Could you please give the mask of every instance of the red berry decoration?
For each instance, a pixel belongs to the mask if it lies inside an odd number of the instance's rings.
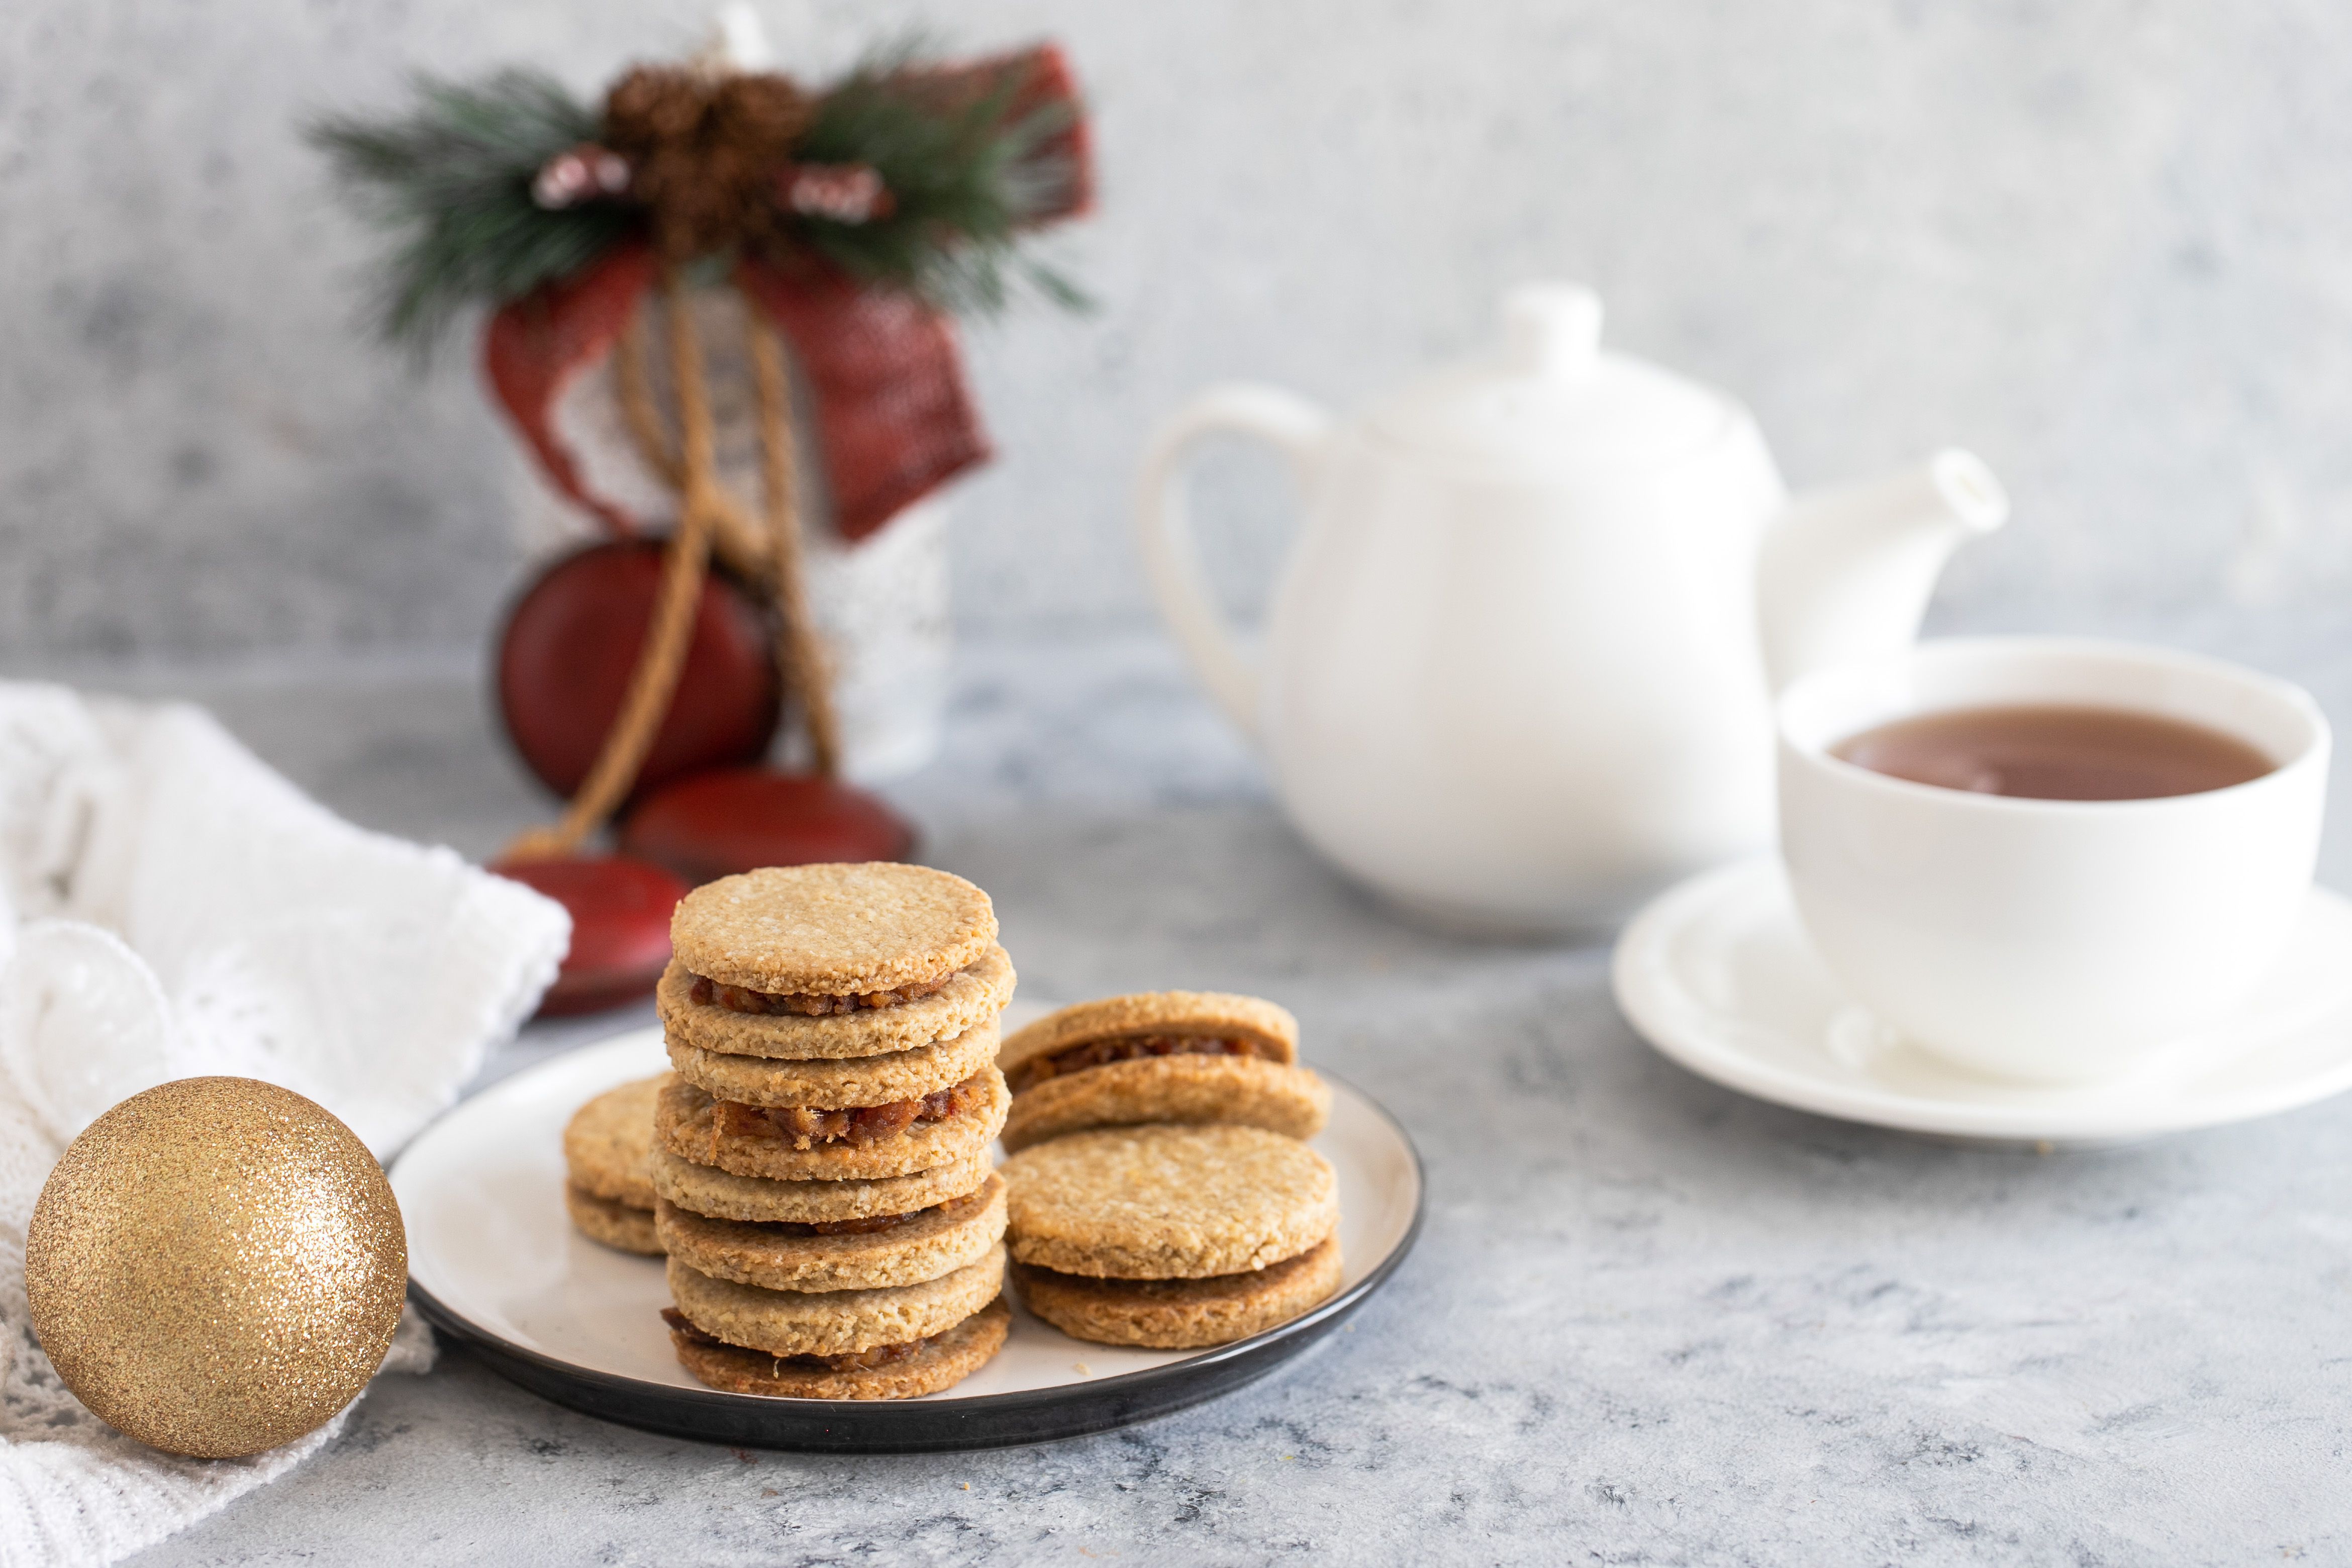
[[[528,588],[508,616],[499,648],[497,681],[499,708],[508,732],[526,765],[553,793],[569,798],[584,780],[614,723],[646,634],[663,575],[663,543],[656,539],[593,544],[553,563]],[[733,580],[715,573],[705,581],[676,692],[635,781],[640,797],[668,781],[700,770],[751,763],[765,754],[779,720],[778,682],[772,638],[764,611]]]
[[[826,862],[904,859],[914,848],[914,829],[876,796],[826,777],[741,767],[697,774],[648,795],[626,816],[618,835],[624,852],[661,864],[694,884],[759,868]]]
[[[689,889],[664,868],[639,859],[618,856],[499,862],[489,868],[562,903],[573,919],[571,944],[555,981],[542,999],[539,1016],[554,1016],[597,1011],[628,1003],[650,992],[670,959],[670,914]]]

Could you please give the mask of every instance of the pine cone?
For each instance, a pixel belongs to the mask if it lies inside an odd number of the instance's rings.
[[[715,141],[738,147],[769,164],[782,162],[814,118],[814,102],[787,78],[773,74],[740,74],[720,79],[711,106]]]
[[[604,143],[628,159],[632,167],[631,195],[649,208],[657,247],[672,259],[684,260],[734,246],[768,230],[772,180],[813,118],[814,103],[787,78],[771,74],[710,75],[683,67],[637,66],[607,92]]]
[[[692,137],[699,127],[708,103],[709,83],[699,73],[680,67],[640,66],[633,68],[609,88],[605,109],[605,142],[630,155],[649,152],[657,144]]]

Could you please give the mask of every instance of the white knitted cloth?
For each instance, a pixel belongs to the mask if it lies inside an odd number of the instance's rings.
[[[551,900],[467,866],[456,854],[359,830],[309,800],[197,710],[85,698],[58,686],[0,682],[0,1564],[111,1563],[180,1529],[288,1469],[329,1439],[342,1420],[280,1449],[235,1462],[165,1457],[111,1430],[67,1393],[30,1333],[24,1273],[26,1230],[43,1181],[72,1137],[119,1100],[167,1079],[222,1072],[268,1079],[319,1100],[383,1157],[453,1100],[492,1044],[511,1034],[551,979],[569,939],[568,918]],[[429,1367],[430,1335],[406,1320],[386,1369]]]

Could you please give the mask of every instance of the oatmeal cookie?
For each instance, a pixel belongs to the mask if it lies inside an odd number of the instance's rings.
[[[942,1332],[988,1305],[1001,1291],[1005,1257],[1002,1246],[991,1247],[982,1258],[937,1279],[914,1284],[874,1289],[808,1292],[769,1289],[707,1276],[672,1258],[668,1265],[668,1281],[678,1311],[699,1331],[726,1343],[778,1356],[845,1354],[909,1342]]]
[[[1229,1123],[1256,1127],[1304,1140],[1320,1131],[1328,1121],[1331,1100],[1329,1087],[1309,1069],[1261,1059],[1229,1056],[1172,1055],[1111,1062],[1044,1081],[1014,1095],[1001,1138],[1008,1152],[1088,1128],[1144,1123]]]
[[[1025,1026],[1005,1039],[997,1062],[1017,1093],[1047,1078],[1086,1069],[1107,1061],[1172,1054],[1223,1054],[1290,1064],[1297,1061],[1298,1031],[1296,1019],[1284,1008],[1260,998],[1229,994],[1173,991],[1123,995],[1073,1005]]]
[[[1004,1184],[992,1174],[978,1192],[906,1215],[804,1224],[750,1222],[698,1215],[663,1201],[655,1212],[660,1245],[668,1255],[708,1277],[777,1290],[827,1292],[916,1284],[940,1277],[983,1258],[1001,1242],[1005,1226]]]
[[[1011,1277],[1032,1314],[1076,1338],[1105,1343],[1165,1348],[1195,1348],[1231,1342],[1289,1321],[1338,1292],[1342,1278],[1341,1254],[1336,1235],[1299,1256],[1254,1272],[1182,1279],[1107,1279],[1060,1273],[1024,1264],[1013,1265]]]
[[[719,1110],[719,1102],[695,1085],[674,1079],[657,1099],[655,1120],[656,1144],[682,1159],[737,1174],[783,1182],[860,1180],[900,1176],[960,1161],[986,1149],[1001,1129],[1010,1102],[1001,1075],[992,1067],[982,1070],[979,1103],[946,1120],[916,1121],[893,1137],[866,1144],[839,1139],[800,1149],[793,1139],[735,1130]]]
[[[673,1325],[672,1339],[682,1365],[704,1384],[730,1393],[816,1399],[885,1399],[918,1397],[953,1386],[990,1360],[1005,1342],[1010,1325],[1010,1308],[1001,1295],[981,1310],[939,1333],[908,1345],[889,1347],[895,1353],[882,1359],[872,1352],[841,1357],[784,1357],[725,1343],[688,1325]]]
[[[585,1194],[650,1212],[655,1196],[647,1166],[653,1142],[654,1103],[668,1075],[663,1074],[608,1089],[589,1100],[571,1118],[562,1137],[569,1182]]]
[[[565,1207],[574,1226],[590,1239],[622,1251],[649,1256],[662,1256],[665,1248],[657,1235],[654,1210],[629,1205],[588,1193],[568,1182],[564,1188]]]
[[[677,905],[672,920],[673,952],[688,973],[722,984],[773,995],[843,996],[936,984],[973,963],[995,943],[997,923],[988,895],[965,879],[931,868],[890,861],[769,868],[720,879],[695,889]]]
[[[1031,1146],[1013,1155],[1002,1171],[1010,1189],[1008,1246],[1014,1259],[1064,1273],[1118,1279],[1190,1279],[1255,1271],[1302,1254],[1333,1234],[1339,1216],[1336,1174],[1320,1155],[1295,1139],[1251,1126],[1147,1126],[1087,1131]]]
[[[993,1062],[998,1044],[998,1024],[992,1016],[955,1037],[884,1055],[798,1060],[719,1054],[671,1038],[667,1050],[677,1076],[716,1098],[761,1106],[844,1108],[878,1105],[927,1095],[963,1081]]]
[[[948,976],[937,991],[886,1007],[821,1016],[753,1014],[696,999],[698,976],[674,957],[656,991],[656,1008],[670,1040],[719,1054],[793,1059],[858,1058],[898,1052],[956,1036],[999,1014],[1013,996],[1017,975],[1003,948],[992,944],[973,963]]]

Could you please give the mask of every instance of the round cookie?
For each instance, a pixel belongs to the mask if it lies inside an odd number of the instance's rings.
[[[588,1194],[650,1212],[655,1197],[647,1168],[653,1140],[654,1108],[658,1093],[669,1078],[665,1074],[607,1089],[583,1105],[567,1124],[562,1141],[570,1183]]]
[[[649,1256],[662,1256],[666,1248],[657,1237],[655,1212],[587,1193],[569,1182],[564,1188],[565,1207],[574,1226],[591,1239],[621,1251]]]
[[[1087,1128],[1147,1123],[1230,1123],[1257,1127],[1301,1140],[1313,1137],[1328,1121],[1331,1097],[1325,1082],[1307,1068],[1249,1058],[1196,1055],[1173,1055],[1107,1063],[1048,1079],[1014,1096],[1001,1138],[1008,1152]]]
[[[1016,1264],[1011,1273],[1031,1313],[1076,1338],[1105,1343],[1164,1348],[1192,1348],[1228,1343],[1289,1321],[1336,1293],[1342,1279],[1342,1260],[1336,1235],[1301,1255],[1253,1273],[1190,1279],[1115,1280],[1074,1276]]]
[[[999,1067],[1010,1075],[1021,1063],[1096,1041],[1153,1035],[1172,1035],[1248,1041],[1262,1058],[1295,1064],[1298,1032],[1296,1019],[1287,1010],[1264,999],[1234,994],[1172,991],[1118,996],[1073,1005],[1029,1024],[1007,1038],[999,1055]]]
[[[665,1149],[656,1149],[651,1166],[656,1194],[676,1206],[703,1216],[757,1222],[819,1223],[912,1213],[967,1196],[987,1183],[993,1169],[985,1147],[958,1161],[898,1176],[865,1180],[782,1181],[741,1175],[685,1160]]]
[[[1008,1245],[1013,1258],[1065,1273],[1122,1279],[1190,1279],[1256,1270],[1303,1253],[1333,1234],[1339,1216],[1336,1175],[1321,1156],[1297,1140],[1254,1127],[1151,1125],[1079,1132],[1023,1150],[1002,1168],[1010,1188]]]
[[[997,924],[988,895],[965,879],[926,867],[879,861],[767,868],[718,879],[695,889],[677,904],[672,919],[672,950],[688,972],[723,984],[775,994],[848,995],[940,981],[977,961],[995,942]]]
[[[713,1119],[714,1098],[692,1084],[673,1080],[657,1099],[655,1121],[656,1143],[683,1159],[737,1174],[785,1182],[858,1180],[899,1176],[957,1162],[986,1149],[1001,1129],[1011,1100],[1000,1074],[992,1067],[982,1069],[990,1097],[982,1106],[940,1121],[916,1123],[898,1135],[862,1147],[844,1140],[796,1151],[787,1140],[719,1131]]]
[[[750,1015],[692,1000],[695,975],[674,957],[656,990],[656,1008],[669,1039],[721,1054],[793,1059],[835,1058],[873,1056],[903,1050],[957,1035],[1000,1013],[1013,996],[1017,975],[1003,948],[992,944],[974,963],[952,974],[940,992],[888,1007],[827,1016]]]
[[[680,1362],[692,1375],[708,1385],[731,1393],[816,1399],[891,1399],[917,1397],[953,1386],[990,1360],[1004,1344],[1012,1318],[1003,1295],[933,1339],[912,1355],[875,1368],[839,1370],[790,1361],[761,1352],[710,1342],[673,1330],[673,1339]]]
[[[982,1070],[993,1061],[999,1041],[998,1023],[992,1016],[955,1037],[887,1055],[795,1060],[719,1054],[675,1040],[667,1042],[667,1054],[678,1077],[719,1099],[760,1106],[845,1108],[879,1105],[925,1096],[951,1087]]]
[[[864,1234],[796,1235],[782,1233],[772,1226],[698,1215],[664,1202],[656,1210],[656,1233],[667,1253],[705,1276],[772,1289],[818,1292],[919,1284],[976,1261],[1000,1243],[1005,1226],[1004,1184],[992,1174],[981,1191],[916,1215],[887,1229]]]
[[[818,1292],[778,1291],[710,1278],[672,1258],[667,1267],[668,1282],[679,1312],[700,1331],[731,1345],[780,1356],[803,1354],[836,1355],[911,1342],[941,1332],[988,1304],[1001,1292],[1005,1256],[1000,1245],[977,1260],[928,1282],[889,1288]]]

